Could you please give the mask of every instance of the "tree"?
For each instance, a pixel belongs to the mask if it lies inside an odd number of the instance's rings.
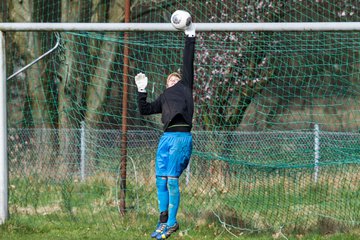
[[[106,101],[105,97],[106,97],[111,76],[110,73],[111,68],[115,60],[116,54],[119,50],[117,44],[111,41],[100,41],[101,46],[99,46],[98,51],[94,51],[90,54],[96,57],[96,64],[88,84],[86,100],[86,109],[85,118],[86,126],[91,128],[97,126],[102,119],[104,110],[103,107]],[[103,19],[111,23],[123,22],[125,17],[124,11],[125,5],[124,1],[111,0],[108,7],[108,19]],[[99,21],[95,10],[92,16],[92,21]],[[108,39],[112,37],[112,33],[105,33],[103,38]],[[99,1],[93,1],[100,5]]]
[[[48,64],[44,61],[40,61],[23,72],[21,76],[13,80],[15,84],[10,84],[10,93],[14,97],[19,99],[18,101],[23,104],[19,109],[14,108],[11,117],[15,115],[18,120],[27,116],[31,118],[23,121],[23,127],[32,127],[35,129],[34,134],[35,142],[42,143],[51,143],[44,149],[40,143],[35,146],[37,155],[37,163],[48,164],[53,160],[51,157],[54,151],[53,136],[47,130],[55,127],[52,123],[49,109],[48,92],[48,78],[46,70]],[[31,62],[42,55],[42,33],[34,32],[15,32],[12,36],[11,42],[15,47],[13,51],[17,57],[17,61],[11,61],[18,65],[13,69],[16,70]],[[8,6],[9,12],[9,20],[16,22],[35,22],[44,20],[45,15],[35,15],[34,10],[38,6],[32,1],[10,1]],[[20,111],[20,109],[31,109],[30,114],[24,115],[24,111]],[[16,85],[14,92],[11,88]]]

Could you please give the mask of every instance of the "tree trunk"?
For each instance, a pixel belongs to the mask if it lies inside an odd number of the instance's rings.
[[[123,51],[118,49],[118,45],[114,42],[104,40],[100,42],[99,51],[91,54],[97,56],[97,62],[88,84],[86,100],[85,124],[88,129],[96,129],[103,120],[105,111],[106,97],[110,91],[109,91],[111,75],[111,69],[115,60],[116,54],[119,51]],[[123,22],[124,18],[125,2],[121,0],[112,0],[108,8],[108,17],[107,22]],[[92,149],[87,155],[87,172],[93,172],[96,164],[96,153],[97,141],[99,140],[98,136],[90,136],[87,142],[88,142],[87,148]],[[97,11],[93,11],[93,15],[91,17],[92,21],[104,21],[104,19],[99,19],[99,15]],[[95,3],[100,4],[97,0],[93,2],[93,9],[104,9],[104,6],[94,6]],[[104,39],[105,38],[113,36],[113,33],[105,33]],[[96,133],[94,130],[92,133]]]
[[[102,120],[102,116],[103,108],[105,101],[106,96],[108,89],[110,78],[110,71],[114,61],[118,48],[116,43],[104,40],[106,41],[101,41],[100,51],[96,53],[97,57],[97,63],[94,69],[95,69],[90,79],[87,91],[86,104],[87,102],[87,109],[85,119],[87,127],[94,128]],[[109,17],[108,22],[120,22],[124,21],[124,1],[118,0],[112,0],[110,4],[109,11]],[[112,36],[112,33],[106,33],[104,37],[105,38]]]
[[[79,140],[78,133],[75,129],[79,129],[81,118],[80,108],[82,104],[82,96],[84,81],[84,77],[76,71],[78,70],[77,63],[81,61],[78,48],[80,47],[76,45],[79,38],[71,34],[63,34],[65,43],[64,58],[59,70],[59,77],[60,81],[59,86],[58,105],[59,117],[58,121],[59,133],[59,151],[58,162],[60,171],[59,172],[62,176],[71,175],[78,171],[79,159],[80,154],[79,149]],[[86,20],[86,16],[81,15],[84,5],[88,6],[86,1],[61,1],[61,22],[82,22],[83,18]],[[86,51],[86,49],[81,49],[82,51]]]
[[[14,114],[18,114],[23,118],[29,117],[32,119],[24,119],[23,122],[32,122],[30,126],[34,127],[34,141],[37,143],[33,151],[38,155],[36,155],[39,171],[44,171],[43,167],[49,168],[48,164],[52,161],[51,156],[53,156],[54,148],[52,135],[48,131],[52,126],[50,119],[50,115],[48,101],[46,93],[47,83],[48,80],[45,72],[46,64],[43,60],[39,62],[25,70],[19,78],[24,78],[22,82],[20,81],[16,82],[16,78],[12,79],[14,80],[19,93],[19,86],[23,86],[23,89],[26,94],[19,94],[18,96],[23,99],[19,101],[24,105],[19,109],[15,109]],[[14,70],[16,70],[31,62],[43,54],[41,47],[41,34],[36,32],[17,32],[13,34],[13,40],[18,52],[14,53],[19,57],[19,62]],[[45,17],[42,15],[34,16],[34,9],[35,7],[33,1],[11,1],[9,5],[9,20],[15,22],[34,22]],[[26,98],[31,99],[30,105],[30,110],[31,114],[23,114],[27,103]]]

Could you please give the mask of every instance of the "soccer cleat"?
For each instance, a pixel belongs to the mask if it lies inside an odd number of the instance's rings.
[[[171,235],[172,234],[178,230],[179,229],[179,225],[180,224],[176,223],[172,226],[168,226],[166,225],[164,230],[163,230],[161,234],[158,234],[156,238],[158,239],[156,240],[166,239],[170,237]]]
[[[163,232],[166,227],[166,223],[161,223],[159,222],[157,226],[155,231],[151,234],[151,238],[157,238],[157,236]]]

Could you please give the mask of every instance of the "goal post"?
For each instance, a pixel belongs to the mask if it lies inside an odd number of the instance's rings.
[[[6,103],[6,65],[5,42],[5,33],[2,31],[0,31],[0,76],[1,80],[0,87],[0,224],[3,224],[8,217],[8,172],[7,149],[7,119],[6,108],[7,110]]]
[[[0,94],[0,148],[0,224],[3,224],[8,218],[8,170],[7,147],[7,134],[6,95],[6,75],[5,32],[16,32],[20,31],[25,32],[31,31],[38,32],[75,32],[80,31],[97,32],[167,32],[176,31],[171,24],[165,23],[0,23],[0,75],[1,79]],[[336,31],[360,31],[360,22],[300,22],[296,23],[195,23],[197,32],[265,32],[269,31],[274,32],[293,32]]]

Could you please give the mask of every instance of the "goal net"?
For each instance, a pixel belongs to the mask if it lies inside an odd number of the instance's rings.
[[[195,107],[193,126],[194,148],[190,165],[181,178],[181,205],[178,218],[191,226],[189,219],[215,219],[235,231],[255,231],[280,228],[307,230],[323,225],[341,228],[360,224],[359,185],[360,171],[360,49],[359,32],[324,31],[312,32],[198,32],[196,41],[194,93]],[[8,133],[10,214],[46,215],[52,220],[73,218],[84,221],[101,222],[118,221],[119,201],[126,201],[126,210],[140,216],[157,217],[154,163],[157,144],[162,132],[160,116],[140,116],[137,104],[137,90],[133,78],[140,71],[148,76],[148,100],[154,100],[165,88],[165,80],[168,74],[181,69],[184,34],[180,32],[111,32],[14,33],[8,35],[7,72],[12,73],[59,41],[60,45],[50,56],[8,81]],[[256,1],[248,6],[224,4],[214,1],[206,1],[198,6],[196,18],[199,22],[282,21],[356,20],[350,10],[327,1],[329,12],[319,2],[311,6],[292,4],[284,5],[276,1],[271,5]],[[149,6],[143,2],[142,11],[134,11],[133,22],[164,22],[171,11],[179,7],[190,8],[179,1],[176,6],[163,6],[145,13]],[[120,183],[126,177],[126,199],[122,199]],[[121,161],[126,157],[126,176],[121,174]],[[233,9],[242,12],[240,19]],[[301,6],[302,12],[295,12]]]

